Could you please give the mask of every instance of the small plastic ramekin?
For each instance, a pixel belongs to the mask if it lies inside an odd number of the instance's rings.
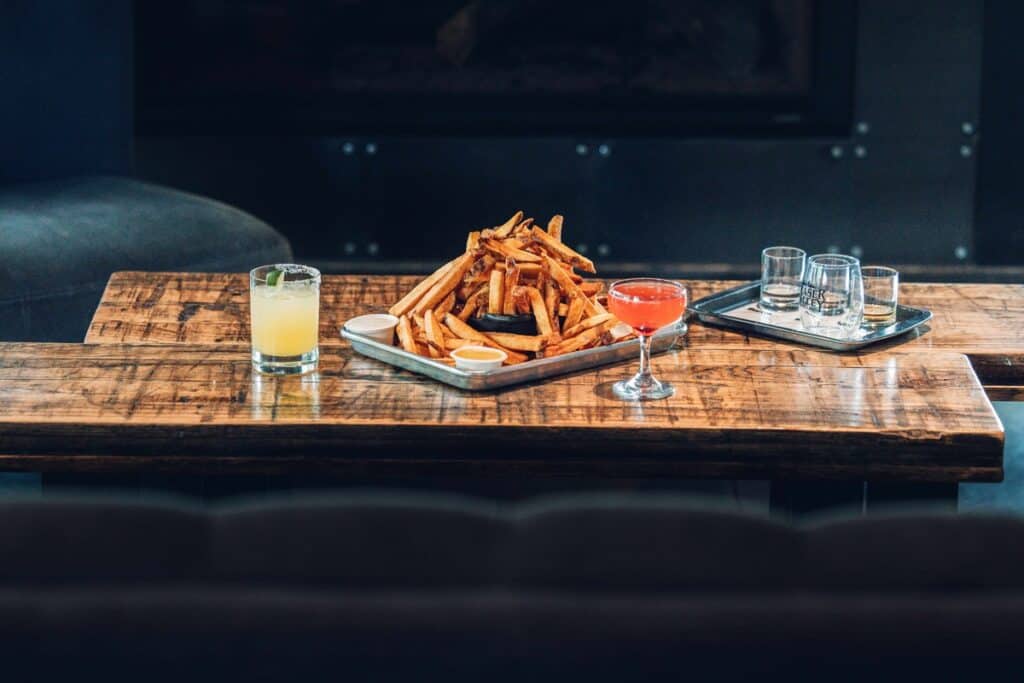
[[[450,354],[455,361],[456,368],[461,370],[481,372],[499,369],[508,358],[508,354],[498,349],[479,345],[466,345],[453,350]],[[479,359],[467,358],[462,354],[469,352],[484,353],[493,357],[488,359]]]
[[[394,345],[395,329],[398,323],[398,318],[389,314],[369,314],[352,318],[345,323],[345,328],[353,333],[368,337],[383,344]]]

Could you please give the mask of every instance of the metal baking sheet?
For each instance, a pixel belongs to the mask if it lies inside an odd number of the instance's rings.
[[[458,388],[471,391],[485,391],[521,383],[545,379],[572,372],[626,360],[639,361],[638,339],[630,340],[610,345],[584,350],[550,358],[537,359],[487,372],[467,372],[406,351],[399,347],[381,343],[367,337],[353,333],[343,327],[340,335],[349,341],[356,352],[406,370],[417,373]],[[670,349],[686,331],[685,322],[665,328],[656,333],[652,342],[652,353],[659,353]]]
[[[754,281],[701,299],[692,303],[689,309],[701,322],[837,351],[850,351],[905,334],[931,319],[932,314],[929,310],[898,305],[895,323],[878,329],[860,328],[849,338],[839,338],[821,335],[805,331],[800,322],[798,313],[769,313],[760,311],[758,304],[760,293],[760,281]]]

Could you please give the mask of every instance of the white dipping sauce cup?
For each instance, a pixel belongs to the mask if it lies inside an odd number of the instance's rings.
[[[368,337],[383,344],[394,345],[395,329],[398,323],[398,318],[389,314],[370,314],[356,317],[349,320],[345,323],[345,328],[353,333]]]
[[[503,363],[508,358],[508,354],[500,350],[485,346],[467,345],[453,350],[450,354],[455,361],[456,368],[461,370],[481,372],[499,369]],[[467,351],[472,352],[485,353],[494,357],[487,359],[480,359],[466,358],[462,354]]]

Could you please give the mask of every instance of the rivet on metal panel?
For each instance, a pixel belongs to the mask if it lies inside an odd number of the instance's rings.
[[[860,259],[863,255],[863,248],[859,245],[853,245],[850,249],[850,255],[854,257]]]
[[[370,142],[365,145],[365,151],[367,155],[375,155],[378,149],[375,143]]]
[[[965,158],[971,157],[973,153],[973,148],[969,145],[960,145],[960,155]]]
[[[581,156],[585,156],[589,154],[589,146],[585,144],[578,143],[575,148],[577,155]]]
[[[375,242],[372,242],[367,245],[366,249],[368,254],[372,256],[377,255],[380,250],[379,244]]]
[[[347,255],[352,255],[356,253],[357,249],[357,245],[352,242],[345,242],[343,246],[344,253]]]
[[[586,254],[588,251],[588,245],[585,243],[580,243],[576,245],[576,251],[582,254]]]
[[[865,146],[861,145],[857,145],[854,149],[854,154],[856,158],[862,159],[867,156],[867,150]]]
[[[342,146],[342,150],[345,155],[351,155],[354,153],[355,147],[353,143],[347,140]]]
[[[829,149],[830,156],[834,159],[841,159],[844,155],[844,151],[842,146],[838,145],[834,145]]]
[[[840,250],[839,246],[835,245],[829,245],[827,248],[827,252],[835,254],[840,252]]]
[[[975,128],[972,122],[963,122],[961,125],[961,130],[964,135],[973,135],[975,132]]]
[[[597,254],[603,257],[609,255],[611,250],[608,244],[601,243],[597,247]]]
[[[960,245],[955,248],[954,253],[956,259],[961,261],[966,259],[968,255],[968,251],[966,247],[962,245]]]
[[[600,144],[597,149],[599,156],[606,157],[610,156],[611,150],[608,144]]]
[[[857,133],[861,135],[867,135],[870,131],[870,127],[869,123],[865,121],[862,121],[857,123],[855,128]]]

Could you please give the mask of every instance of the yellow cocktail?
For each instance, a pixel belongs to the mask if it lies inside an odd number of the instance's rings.
[[[274,374],[293,374],[316,370],[318,358],[319,304],[320,273],[316,269],[292,264],[279,264],[254,269],[250,274],[252,361],[258,371]]]

